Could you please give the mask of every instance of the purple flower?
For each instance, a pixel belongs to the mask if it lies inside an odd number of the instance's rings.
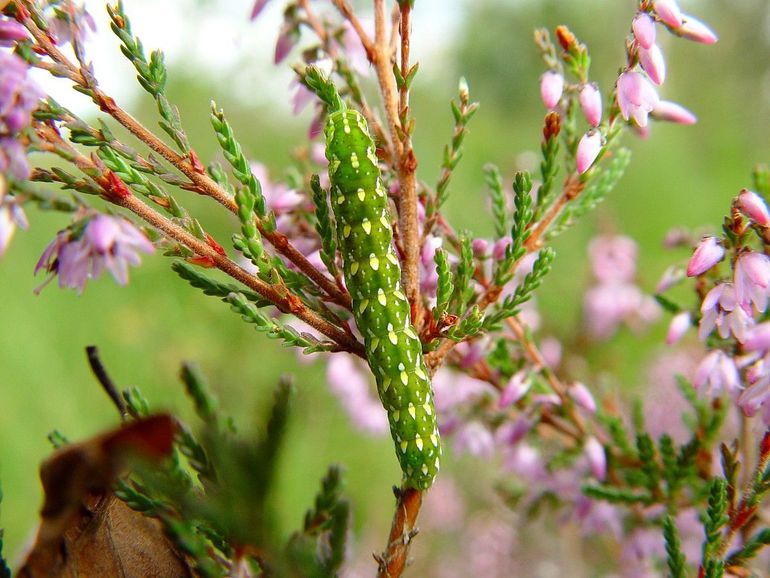
[[[694,252],[688,264],[687,271],[687,276],[692,277],[700,275],[706,272],[723,259],[725,251],[717,238],[712,236],[705,236],[702,240]]]
[[[250,20],[255,20],[259,15],[265,7],[269,0],[256,0],[252,8],[250,16]]]
[[[296,85],[292,99],[292,113],[297,116],[307,105],[315,100],[315,94],[302,83],[296,79],[292,80],[292,84]]]
[[[682,15],[677,3],[675,0],[656,0],[654,8],[659,18],[666,24],[672,28],[677,28],[682,25]]]
[[[654,107],[650,114],[654,119],[677,123],[683,125],[691,125],[697,123],[697,117],[690,111],[684,107],[674,102],[660,100]]]
[[[96,24],[90,13],[86,10],[85,6],[75,6],[74,3],[70,3],[67,9],[56,11],[53,16],[49,20],[49,29],[53,34],[56,43],[61,45],[72,41],[75,35],[78,41],[82,42],[87,38],[88,32],[96,32]]]
[[[672,287],[680,283],[686,276],[684,270],[677,266],[669,266],[664,272],[661,277],[655,290],[655,294],[662,294]]]
[[[8,247],[17,227],[27,230],[28,224],[26,217],[22,208],[11,199],[6,197],[0,204],[0,258],[4,255]],[[0,180],[0,187],[2,183]]]
[[[8,174],[18,180],[24,180],[30,175],[30,168],[28,163],[25,149],[18,141],[10,137],[0,137],[0,173]]]
[[[15,54],[0,51],[0,135],[13,136],[31,123],[31,114],[44,94],[40,88],[28,76],[28,64]]]
[[[747,189],[743,189],[737,198],[737,205],[739,209],[755,223],[763,227],[770,225],[770,215],[768,212],[768,208],[764,200],[756,193]]]
[[[695,18],[688,15],[683,17],[682,25],[674,30],[677,35],[690,40],[704,44],[713,44],[718,41],[718,37],[714,31],[709,28],[706,24]]]
[[[691,316],[689,312],[685,311],[679,313],[673,317],[669,327],[665,341],[667,345],[672,345],[681,339],[686,332],[688,331],[692,324]]]
[[[655,41],[656,34],[654,21],[650,15],[644,12],[640,12],[635,17],[632,23],[632,29],[635,37],[640,46],[645,49],[650,49]]]
[[[592,414],[596,412],[596,403],[590,390],[581,382],[575,382],[566,390],[570,397],[574,400],[576,404]]]
[[[665,60],[662,52],[657,44],[653,44],[648,50],[642,47],[638,49],[639,61],[644,70],[656,85],[661,85],[665,79],[666,69]]]
[[[507,445],[515,445],[525,437],[531,429],[534,424],[532,419],[527,414],[522,414],[513,422],[507,421],[495,431],[495,439],[498,444]]]
[[[743,307],[739,306],[734,286],[730,283],[719,283],[705,297],[701,306],[701,319],[698,334],[700,340],[704,341],[716,327],[720,336],[724,339],[728,338],[731,334],[739,341],[743,341],[752,325],[753,320]]]
[[[585,173],[595,162],[602,148],[602,137],[599,131],[593,129],[585,133],[579,142],[576,153],[576,169],[579,174]]]
[[[302,194],[293,189],[289,189],[283,182],[272,182],[266,166],[257,162],[252,162],[250,166],[252,173],[256,177],[260,184],[267,208],[279,215],[291,212],[301,205],[305,199]]]
[[[579,95],[579,102],[583,113],[589,124],[593,127],[597,127],[601,121],[602,111],[602,100],[601,95],[595,83],[582,85]]]
[[[58,274],[60,287],[70,287],[82,292],[88,279],[97,279],[106,268],[120,285],[125,285],[128,281],[128,266],[140,264],[140,252],[152,253],[154,248],[151,242],[129,221],[123,218],[99,214],[89,220],[85,225],[61,231],[44,252],[35,267],[35,273],[44,270],[52,274],[48,280],[35,291],[39,292],[54,276]]]
[[[525,396],[531,386],[531,382],[528,378],[528,373],[523,370],[513,375],[506,385],[502,392],[498,401],[498,408],[503,409],[515,403]]]
[[[634,240],[627,236],[621,235],[602,235],[591,240],[588,247],[588,252],[593,274],[601,283],[613,281],[632,282],[636,272],[637,246]]]
[[[758,312],[763,312],[767,309],[768,299],[768,287],[770,283],[770,260],[766,255],[751,251],[747,251],[740,254],[737,259],[734,271],[735,295],[739,305],[750,311],[752,304]]]
[[[659,98],[654,88],[647,79],[641,73],[634,71],[626,71],[619,76],[617,83],[617,99],[622,117],[626,120],[633,119],[639,127],[647,127],[648,116],[658,103]]]
[[[736,395],[742,388],[740,377],[734,360],[721,350],[716,350],[709,353],[701,362],[696,370],[692,385],[700,392],[709,397],[718,397],[725,391],[732,396]]]
[[[30,37],[29,36],[25,27],[15,20],[7,19],[0,16],[0,46],[7,47],[11,47],[17,42],[25,40]]]
[[[564,86],[564,77],[556,71],[547,71],[541,76],[540,83],[540,91],[542,100],[548,110],[556,107],[561,98]]]
[[[630,283],[618,282],[609,282],[597,285],[588,290],[584,298],[584,303],[586,323],[589,333],[596,339],[602,340],[611,337],[622,323],[627,323],[633,327],[642,327],[659,316],[660,310],[656,302],[650,297],[644,294],[640,288]]]
[[[454,441],[454,446],[455,450],[459,455],[465,452],[478,457],[487,458],[491,458],[495,449],[494,437],[487,427],[483,424],[477,421],[472,421],[463,424],[457,432]]]
[[[363,76],[367,76],[371,69],[369,60],[365,49],[358,34],[349,22],[345,21],[342,34],[341,43],[341,47],[346,56],[351,69]],[[370,30],[370,37],[375,31]]]
[[[388,428],[387,416],[378,399],[373,396],[367,370],[351,356],[346,354],[333,354],[329,359],[326,375],[331,391],[337,396],[356,427],[365,432],[376,435],[385,433]]]
[[[287,21],[281,29],[275,45],[274,64],[279,64],[286,58],[293,48],[298,42],[300,38],[297,28],[293,23]]]
[[[770,322],[763,322],[749,331],[747,336],[743,341],[744,348],[748,351],[770,351]]]
[[[434,259],[437,250],[442,244],[442,238],[430,235],[426,238],[420,253],[420,288],[422,293],[431,299],[435,300],[438,278],[437,266]]]
[[[595,437],[591,436],[586,439],[583,450],[589,464],[593,476],[599,480],[604,480],[607,472],[607,464],[605,450],[599,441]]]

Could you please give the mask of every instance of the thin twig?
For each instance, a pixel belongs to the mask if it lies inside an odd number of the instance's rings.
[[[407,564],[409,547],[413,538],[417,534],[416,523],[422,502],[423,492],[412,488],[403,488],[396,491],[397,503],[386,549],[380,556],[376,556],[379,565],[378,578],[397,578],[401,576]]]
[[[35,24],[31,18],[26,18],[23,23],[46,53],[56,62],[65,66],[72,74],[71,79],[89,91],[94,101],[102,111],[108,114],[149,147],[160,155],[186,176],[191,182],[192,187],[184,187],[210,197],[233,213],[237,215],[237,205],[232,197],[187,157],[178,154],[117,104],[114,99],[89,82],[80,71],[50,40]],[[351,309],[350,296],[339,288],[336,283],[308,261],[306,257],[293,246],[285,235],[277,231],[268,231],[260,219],[255,217],[256,224],[262,236],[281,254],[294,264],[305,275],[320,287],[327,295],[329,299],[346,308]]]
[[[125,402],[119,392],[113,381],[108,374],[99,356],[98,347],[89,344],[86,348],[87,356],[92,372],[110,399],[119,411],[122,420],[127,419],[128,413]]]

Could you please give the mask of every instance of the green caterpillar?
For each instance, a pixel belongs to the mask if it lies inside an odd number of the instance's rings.
[[[325,126],[326,148],[331,186],[331,201],[336,219],[338,243],[343,259],[343,273],[353,304],[353,313],[358,327],[364,337],[367,359],[376,380],[380,399],[388,413],[390,428],[406,485],[423,490],[430,487],[439,469],[440,441],[430,380],[423,358],[421,342],[411,323],[409,304],[401,288],[401,268],[392,244],[393,235],[387,194],[382,184],[373,140],[369,134],[365,118],[356,110],[344,109],[330,113]]]

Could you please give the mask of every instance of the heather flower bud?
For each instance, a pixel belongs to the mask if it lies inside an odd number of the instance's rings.
[[[0,46],[8,47],[13,46],[13,43],[27,39],[29,36],[26,29],[21,24],[14,20],[0,18]]]
[[[552,109],[556,107],[562,95],[564,84],[564,79],[562,75],[553,71],[548,71],[541,76],[540,90],[542,101],[548,109]]]
[[[606,476],[606,471],[607,467],[606,456],[604,449],[600,442],[595,437],[591,436],[586,439],[584,447],[584,453],[588,461],[592,474],[599,480],[604,480]]]
[[[764,200],[755,192],[743,188],[737,199],[737,207],[756,224],[764,227],[770,225],[770,215],[768,212],[768,208]]]
[[[576,155],[576,169],[579,174],[585,173],[593,164],[597,158],[602,147],[602,139],[601,134],[597,131],[592,129],[582,137],[578,145]]]
[[[250,16],[250,20],[255,20],[259,15],[262,11],[268,2],[268,0],[257,0],[254,4]]]
[[[718,35],[705,24],[699,20],[690,16],[684,16],[682,25],[675,30],[675,34],[687,39],[704,44],[715,44],[718,40]]]
[[[764,322],[751,329],[743,343],[744,349],[748,351],[766,351],[770,350],[770,322]]]
[[[579,98],[579,102],[583,113],[589,124],[593,127],[598,126],[601,120],[602,112],[602,101],[601,94],[595,84],[584,84],[580,91]]]
[[[654,21],[650,15],[644,12],[641,12],[637,14],[632,23],[632,29],[635,37],[640,46],[645,49],[650,49],[655,41],[656,34]]]
[[[668,330],[665,342],[670,346],[680,340],[691,326],[691,317],[690,313],[685,311],[678,314],[673,317]]]
[[[529,390],[531,383],[527,378],[527,373],[524,371],[519,371],[511,378],[502,392],[498,401],[498,404],[501,409],[505,408],[515,403],[525,396]]]
[[[653,44],[650,49],[640,47],[638,52],[640,64],[650,78],[656,85],[660,85],[664,82],[666,71],[665,60],[662,52],[657,44]]]
[[[596,403],[589,389],[581,382],[576,382],[568,388],[568,395],[574,400],[576,404],[592,414],[596,412]]]
[[[706,272],[723,259],[725,252],[724,248],[720,245],[717,238],[712,236],[706,236],[700,243],[696,249],[688,264],[687,271],[687,275],[691,277],[700,275]]]
[[[664,23],[673,28],[679,28],[682,24],[682,14],[675,0],[656,0],[654,7],[657,15]]]
[[[650,114],[654,119],[666,121],[684,125],[691,125],[697,123],[697,117],[690,111],[684,107],[674,102],[666,101],[661,100],[655,105]]]

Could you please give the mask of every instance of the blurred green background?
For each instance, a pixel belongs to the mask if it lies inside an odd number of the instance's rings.
[[[276,496],[287,534],[298,525],[314,493],[328,462],[341,462],[347,468],[357,527],[386,528],[391,513],[390,488],[400,476],[389,438],[370,438],[355,431],[325,384],[323,362],[299,363],[296,355],[253,331],[221,303],[190,288],[169,271],[169,261],[157,255],[133,271],[130,286],[121,289],[108,277],[90,283],[82,297],[51,285],[36,297],[31,291],[42,281],[32,277],[33,264],[67,217],[30,211],[31,230],[19,233],[0,265],[0,470],[4,495],[0,523],[6,528],[9,553],[18,552],[34,526],[39,506],[38,464],[51,451],[45,435],[56,427],[73,441],[117,424],[117,415],[87,369],[84,347],[98,344],[107,368],[120,386],[139,385],[154,406],[192,417],[176,376],[181,360],[196,361],[209,377],[225,408],[246,432],[261,421],[280,374],[295,374],[298,386],[289,444],[282,462],[281,490]],[[633,151],[632,165],[610,200],[595,214],[558,239],[555,268],[539,295],[545,333],[566,336],[579,331],[581,295],[589,281],[584,244],[599,231],[629,233],[640,245],[640,284],[651,291],[665,266],[688,255],[664,251],[660,240],[675,226],[718,226],[732,196],[749,183],[752,165],[770,161],[770,41],[770,8],[765,0],[698,1],[681,3],[683,8],[710,23],[720,35],[720,43],[707,48],[658,33],[669,65],[663,97],[683,103],[700,117],[693,128],[655,124],[649,140],[625,139]],[[622,47],[636,3],[630,0],[416,2],[415,35],[429,34],[413,54],[422,63],[412,96],[420,179],[435,183],[443,147],[452,132],[448,100],[455,95],[458,77],[464,74],[481,109],[472,122],[463,162],[455,176],[447,213],[457,228],[470,228],[478,235],[490,234],[481,169],[486,162],[498,163],[507,180],[538,150],[543,110],[537,85],[542,66],[532,40],[532,28],[566,23],[591,50],[594,77],[606,92],[622,63]],[[277,177],[291,164],[289,149],[303,143],[310,112],[292,118],[286,90],[290,74],[268,72],[280,19],[279,1],[253,26],[245,22],[250,2],[182,2],[185,18],[162,30],[179,55],[171,60],[170,96],[179,107],[191,140],[203,160],[216,157],[215,142],[208,124],[209,99],[224,107],[249,155],[266,163]],[[625,331],[611,344],[596,349],[590,360],[599,366],[611,359],[629,392],[642,391],[646,359],[662,342],[665,323],[641,338]],[[223,43],[228,19],[248,37],[259,36],[260,52],[244,52],[200,73],[191,49],[205,42]],[[181,196],[207,227],[226,240],[236,225],[213,204]],[[134,113],[155,127],[151,103],[143,94],[125,94]],[[150,15],[149,2],[125,0],[127,11]],[[121,63],[109,75],[133,76]],[[141,36],[146,25],[135,15],[133,28]],[[449,469],[462,470],[469,460],[451,464]],[[102,14],[98,2],[92,2],[92,12]],[[110,36],[102,23],[98,35]]]

